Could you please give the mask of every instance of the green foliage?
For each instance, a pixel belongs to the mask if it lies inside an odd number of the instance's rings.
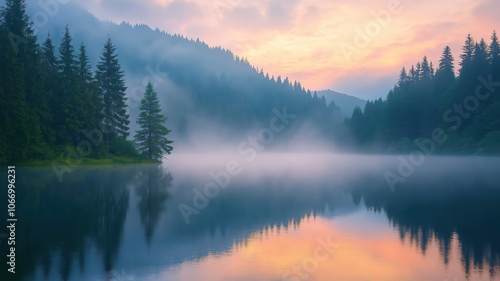
[[[42,133],[47,127],[41,128],[41,124],[46,125],[49,113],[47,111],[43,112],[47,103],[46,96],[41,84],[39,48],[36,42],[31,25],[25,11],[25,2],[9,0],[1,11],[0,38],[0,63],[1,67],[0,76],[0,116],[1,127],[0,132],[2,136],[0,140],[0,157],[6,161],[11,161],[22,158],[37,158],[43,156],[43,149],[46,145]]]
[[[114,138],[109,144],[109,153],[116,156],[121,156],[135,158],[139,158],[140,156],[136,149],[135,148],[134,144],[132,141],[121,138]]]
[[[101,59],[97,66],[96,78],[100,93],[102,94],[103,104],[103,118],[105,127],[110,129],[110,130],[119,137],[126,139],[129,134],[129,115],[127,114],[126,99],[126,89],[124,78],[123,80],[124,75],[119,63],[116,52],[116,47],[112,44],[111,39],[108,38],[108,40],[105,44],[102,52]]]
[[[164,115],[161,114],[161,109],[157,94],[154,90],[152,84],[148,83],[145,94],[141,101],[140,112],[137,122],[140,125],[140,129],[135,136],[135,141],[137,144],[139,152],[144,156],[150,159],[161,159],[164,153],[170,154],[173,149],[171,145],[172,141],[167,139],[167,135],[171,132],[164,125],[167,119]]]
[[[472,34],[468,34],[463,47],[462,49],[463,53],[460,56],[461,60],[460,65],[461,66],[460,73],[461,76],[465,74],[467,70],[467,67],[471,64],[473,60],[473,56],[475,48],[475,44],[474,40],[471,35]]]
[[[108,40],[98,73],[101,79],[101,85],[93,76],[84,44],[80,45],[78,57],[75,56],[70,32],[67,26],[56,56],[50,33],[41,48],[37,43],[37,37],[33,34],[32,24],[26,13],[25,0],[8,0],[0,13],[0,64],[2,68],[0,72],[0,142],[0,163],[12,163],[18,161],[32,161],[42,159],[55,158],[66,153],[66,147],[75,147],[86,138],[83,132],[102,128],[104,104],[101,95],[107,98],[108,110],[114,118],[113,121],[120,138],[112,136],[109,152],[116,156],[139,157],[132,142],[126,140],[129,120],[126,111],[123,75],[110,40]],[[95,143],[91,157],[108,157],[108,151]],[[112,78],[102,83],[103,76]]]
[[[56,129],[58,136],[59,143],[70,143],[76,146],[79,132],[84,129],[84,122],[83,118],[84,112],[84,102],[80,95],[76,72],[77,63],[74,56],[74,48],[72,45],[72,39],[67,25],[65,31],[59,50],[59,59],[57,62],[58,68],[59,88],[57,92],[56,101],[52,104],[56,113]]]
[[[491,37],[491,42],[489,46],[489,58],[492,70],[493,76],[494,77],[498,79],[496,80],[500,79],[500,46],[499,39],[497,35],[496,31],[494,31]]]
[[[97,82],[93,76],[89,60],[86,53],[86,49],[85,44],[81,43],[79,51],[77,66],[77,76],[81,98],[83,102],[82,117],[84,121],[83,127],[88,128],[97,128],[101,123],[103,118],[102,115],[102,101]]]
[[[401,70],[399,81],[389,93],[386,99],[367,103],[363,112],[358,109],[353,114],[346,124],[354,138],[361,147],[382,147],[394,152],[409,152],[416,147],[412,144],[416,140],[424,138],[431,139],[435,128],[442,128],[447,134],[447,142],[437,147],[437,151],[443,153],[495,153],[500,142],[497,133],[500,129],[500,98],[480,81],[491,80],[498,81],[495,63],[498,58],[499,49],[497,37],[495,31],[492,36],[492,41],[489,48],[483,39],[475,43],[471,35],[468,35],[462,50],[460,76],[456,80],[454,73],[453,57],[448,46],[443,51],[436,74],[432,75],[432,68],[426,57],[407,73],[405,68]],[[488,96],[482,99],[478,99],[476,92],[479,84],[481,93]],[[472,106],[473,99],[477,101],[477,107]]]

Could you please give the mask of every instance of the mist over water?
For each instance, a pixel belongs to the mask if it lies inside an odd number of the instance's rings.
[[[367,102],[344,95],[344,103],[309,89],[285,75],[276,77],[230,50],[142,25],[101,21],[81,7],[60,1],[29,1],[25,16],[23,1],[12,1],[2,13],[0,49],[7,69],[0,77],[3,99],[0,133],[0,161],[9,166],[8,192],[3,192],[0,199],[8,203],[9,212],[0,212],[0,220],[7,222],[7,215],[13,217],[7,244],[5,229],[0,231],[0,247],[15,274],[0,273],[0,280],[53,281],[140,281],[329,280],[410,280],[500,280],[500,157],[434,156],[449,153],[468,153],[472,155],[498,155],[500,142],[499,97],[495,93],[500,77],[500,49],[496,32],[489,46],[468,36],[469,47],[456,63],[448,46],[436,70],[426,55],[408,72],[403,68],[399,80],[386,98]],[[280,44],[251,44],[245,47],[285,50],[288,44],[302,43],[276,29]],[[88,165],[82,163],[139,163],[162,157],[161,153],[151,153],[155,145],[170,153],[170,139],[174,150],[158,164]],[[344,68],[314,75],[316,81],[354,72]],[[26,161],[52,162],[58,166],[20,167]],[[238,12],[253,11],[243,3],[227,3]],[[304,59],[304,73],[321,64],[314,58],[309,67]],[[73,49],[81,45],[78,72]],[[316,59],[328,58],[328,52],[310,52]],[[404,153],[400,155],[366,155],[361,152]],[[178,1],[162,1],[165,6],[176,6],[183,15]],[[353,85],[373,82],[343,79]],[[292,5],[282,5],[281,9],[300,11]],[[29,14],[35,22],[32,27],[27,21]],[[405,63],[408,51],[399,54]],[[8,247],[15,234],[15,248]],[[320,44],[321,35],[310,42]],[[14,43],[13,38],[31,39]],[[102,127],[110,124],[117,132]]]
[[[85,166],[65,175],[62,184],[49,168],[23,168],[18,171],[20,189],[18,210],[26,222],[21,225],[18,250],[23,266],[17,276],[22,280],[443,280],[499,280],[500,258],[500,187],[500,159],[472,157],[428,157],[411,175],[391,189],[383,174],[388,171],[397,172],[402,160],[395,156],[367,156],[318,152],[309,153],[258,152],[253,159],[237,153],[174,153],[161,165],[133,165],[101,167]],[[319,251],[325,259],[315,257],[315,249],[322,247]]]

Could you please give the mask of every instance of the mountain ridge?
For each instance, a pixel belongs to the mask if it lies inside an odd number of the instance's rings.
[[[36,27],[40,45],[46,38],[46,34],[50,33],[57,50],[64,28],[68,25],[73,41],[73,46],[78,46],[82,41],[87,47],[87,53],[94,70],[104,43],[110,37],[116,46],[119,60],[125,75],[129,108],[131,120],[135,120],[138,113],[138,105],[147,83],[151,81],[159,96],[161,105],[169,118],[168,125],[174,131],[173,135],[195,132],[208,127],[217,127],[228,137],[260,128],[268,124],[274,109],[281,110],[285,108],[299,116],[292,125],[287,137],[291,137],[305,124],[312,124],[320,133],[333,134],[334,125],[341,123],[340,111],[334,103],[327,103],[321,99],[314,99],[310,91],[306,90],[298,81],[291,81],[286,77],[271,77],[262,70],[251,65],[247,59],[241,58],[230,51],[219,46],[213,47],[198,39],[188,39],[182,35],[175,35],[141,24],[132,25],[125,22],[118,24],[108,21],[99,20],[88,11],[78,5],[70,3],[60,6],[57,14],[50,18],[46,25]],[[28,15],[33,16],[37,11],[37,7],[28,5]],[[131,131],[137,128],[135,122],[131,122]]]
[[[318,96],[324,96],[327,103],[334,101],[336,105],[340,108],[342,112],[342,116],[346,118],[350,118],[355,108],[358,107],[363,110],[365,105],[367,101],[363,99],[350,95],[334,91],[330,89],[322,90],[317,91]]]

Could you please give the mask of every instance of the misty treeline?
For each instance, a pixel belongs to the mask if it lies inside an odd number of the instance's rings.
[[[150,135],[136,138],[137,144],[127,139],[130,133],[126,101],[124,74],[117,57],[116,48],[109,38],[104,45],[95,73],[90,64],[85,45],[81,43],[76,51],[73,45],[71,35],[67,25],[56,56],[56,49],[49,34],[43,44],[39,45],[23,1],[9,0],[1,11],[0,26],[0,57],[2,68],[0,75],[0,124],[0,162],[7,162],[40,159],[55,159],[76,151],[83,156],[94,158],[102,158],[112,156],[159,159],[163,151],[169,153],[172,148],[168,144],[172,143],[164,137],[170,132],[162,125],[166,120],[159,109],[156,94],[151,86],[143,101],[140,133]],[[151,144],[159,139],[164,143]],[[150,151],[159,146],[164,149]]]
[[[275,110],[299,116],[287,130],[289,137],[305,124],[313,124],[318,130],[333,135],[333,128],[342,122],[340,110],[333,102],[327,104],[326,100],[306,89],[299,82],[272,76],[252,66],[249,62],[220,47],[211,47],[199,40],[189,40],[180,35],[170,35],[143,25],[132,26],[125,23],[118,25],[107,22],[101,22],[71,5],[61,8],[68,9],[67,19],[76,26],[76,35],[73,39],[67,24],[61,28],[62,23],[56,24],[53,32],[39,27],[37,31],[48,31],[49,35],[45,41],[38,42],[23,1],[11,1],[2,12],[1,25],[1,58],[3,67],[0,79],[2,122],[0,145],[0,158],[1,162],[25,160],[50,159],[65,157],[68,145],[76,148],[82,140],[91,140],[94,136],[88,133],[96,128],[104,133],[103,142],[92,148],[91,158],[102,158],[108,155],[135,157],[139,148],[144,156],[152,155],[140,145],[134,145],[129,136],[133,124],[129,121],[141,117],[141,102],[129,91],[126,96],[126,83],[135,90],[134,77],[142,81],[146,77],[161,88],[165,79],[174,83],[175,88],[159,91],[159,95],[148,95],[158,100],[150,104],[161,104],[172,117],[169,122],[180,139],[206,126],[207,122],[225,128],[235,136],[268,125]],[[114,45],[108,40],[103,48],[96,38],[104,39],[104,32],[107,39],[110,33],[117,37]],[[88,51],[83,43],[74,50],[73,41],[90,42]],[[100,58],[95,71],[90,62],[96,56]],[[167,153],[172,149],[166,139],[163,148]],[[145,69],[155,72],[151,76],[141,76]],[[118,63],[116,45],[120,45],[120,63]],[[143,132],[136,141],[145,141]],[[147,85],[140,86],[142,96]],[[158,128],[158,132],[171,132],[166,129]],[[153,120],[165,121],[160,115]]]
[[[125,66],[129,71],[131,77],[138,76],[141,70],[151,68],[156,72],[152,76],[156,78],[154,82],[162,86],[172,81],[175,88],[180,90],[167,91],[169,96],[159,96],[167,110],[174,133],[181,139],[193,136],[197,138],[210,130],[215,131],[220,138],[227,141],[232,138],[236,138],[235,143],[240,139],[245,139],[250,132],[268,126],[275,110],[282,112],[285,107],[287,112],[298,116],[287,130],[276,137],[285,141],[304,126],[314,127],[317,131],[332,137],[335,128],[339,126],[343,120],[340,108],[333,102],[327,102],[325,98],[303,87],[299,81],[292,81],[287,77],[271,75],[254,66],[246,59],[233,54],[230,50],[219,47],[211,47],[198,39],[187,39],[181,35],[172,35],[155,30],[143,25],[133,26],[124,23],[110,28],[129,48],[124,49],[123,59]],[[141,43],[129,43],[120,34],[133,34]],[[140,47],[154,41],[155,47]],[[156,54],[164,60],[155,60]],[[141,56],[134,55],[134,51],[139,52]],[[131,109],[131,116],[137,114]]]
[[[345,123],[354,138],[353,142],[359,147],[369,151],[407,152],[427,146],[424,150],[434,148],[428,141],[433,140],[437,153],[496,154],[500,153],[500,50],[498,36],[494,30],[489,44],[483,39],[476,42],[469,33],[466,39],[460,55],[458,76],[455,70],[455,60],[449,47],[445,46],[437,68],[425,56],[421,61],[407,69],[403,67],[398,82],[385,98],[367,102],[363,111],[359,108],[355,109],[351,117]]]

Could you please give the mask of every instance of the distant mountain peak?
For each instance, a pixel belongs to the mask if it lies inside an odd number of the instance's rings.
[[[353,96],[327,89],[328,90],[321,90],[317,91],[318,97],[325,97],[327,103],[330,103],[332,101],[341,109],[343,117],[347,118],[351,117],[353,110],[357,107],[363,109],[367,101]]]

